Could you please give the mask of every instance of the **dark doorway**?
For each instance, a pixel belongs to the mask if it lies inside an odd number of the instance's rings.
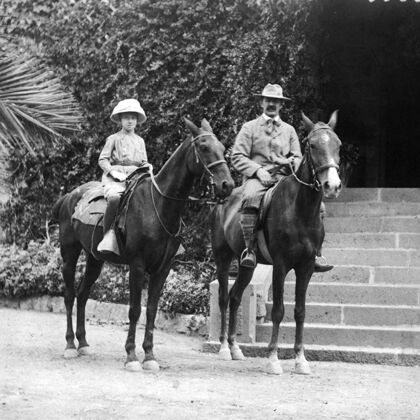
[[[409,0],[405,2],[394,0],[387,2],[380,0],[372,2],[365,0],[330,0],[323,4],[322,19],[322,26],[325,30],[321,47],[322,57],[322,73],[328,75],[323,85],[323,95],[330,108],[340,108],[338,132],[343,141],[357,145],[361,155],[359,161],[350,178],[348,186],[361,187],[420,187],[420,14],[420,4]]]

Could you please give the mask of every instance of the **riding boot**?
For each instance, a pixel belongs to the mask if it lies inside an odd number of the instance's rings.
[[[257,211],[245,211],[241,214],[241,218],[240,222],[246,247],[241,255],[240,266],[250,268],[255,268],[256,264],[256,255],[253,249],[255,244],[255,227],[257,220]]]
[[[102,253],[106,254],[111,253],[115,254],[119,256],[120,254],[117,240],[116,235],[114,228],[115,218],[119,203],[120,199],[119,197],[109,197],[106,210],[105,211],[103,223],[104,225],[104,236],[102,240],[98,245],[97,250]]]
[[[317,253],[317,255],[315,257],[315,263],[314,272],[324,272],[329,271],[334,268],[334,266],[328,264],[326,259],[322,254],[320,249]]]

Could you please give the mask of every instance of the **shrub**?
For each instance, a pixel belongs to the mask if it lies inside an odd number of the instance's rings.
[[[18,297],[18,298],[48,294],[53,296],[62,295],[64,289],[64,285],[61,279],[61,257],[58,249],[47,242],[42,243],[34,242],[30,242],[27,249],[24,250],[15,245],[0,245],[0,295],[7,297]]]
[[[172,313],[193,314],[200,314],[209,315],[209,291],[207,286],[203,283],[199,277],[193,277],[186,271],[181,271],[177,272],[171,271],[165,283],[160,300],[159,307],[161,310]]]
[[[0,296],[14,298],[21,298],[45,295],[58,296],[64,293],[64,283],[62,279],[62,261],[59,249],[48,241],[40,242],[31,241],[25,250],[15,245],[0,245]],[[196,273],[204,265],[200,264],[188,271],[179,266],[179,273],[171,271],[165,284],[159,304],[159,308],[165,311],[189,314],[197,313],[208,314],[209,310],[208,289],[203,281],[211,275],[212,269],[203,269],[201,276]],[[101,301],[129,304],[129,272],[128,267],[105,264],[101,274],[91,290],[90,298]],[[85,270],[86,260],[83,252],[76,268],[76,287]],[[148,290],[144,290],[145,295]]]

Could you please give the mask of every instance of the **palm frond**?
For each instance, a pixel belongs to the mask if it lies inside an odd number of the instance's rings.
[[[81,120],[81,115],[79,107],[71,95],[64,91],[60,83],[45,66],[33,59],[0,50],[0,150],[6,151],[16,147],[27,149],[31,154],[40,142],[56,142],[65,135],[78,130]]]

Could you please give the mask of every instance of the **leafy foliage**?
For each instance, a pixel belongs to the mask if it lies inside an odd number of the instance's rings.
[[[46,295],[57,296],[63,295],[64,289],[61,272],[62,268],[62,261],[59,249],[53,242],[47,241],[39,242],[31,241],[25,250],[15,245],[0,245],[0,296],[18,298]],[[179,269],[177,273],[172,271],[164,287],[159,304],[161,310],[186,314],[209,314],[209,302],[208,289],[196,271],[192,276],[190,270]],[[129,287],[128,268],[109,264],[105,264],[101,274],[91,290],[90,298],[108,302],[128,304],[129,300]],[[76,277],[76,288],[83,275],[86,265],[83,253],[77,266]]]
[[[5,49],[0,49],[0,117],[2,121],[0,125],[0,146],[6,152],[18,148],[23,148],[35,155],[33,146],[47,140],[56,141],[61,133],[67,133],[77,130],[81,116],[74,100],[67,92],[63,91],[62,87],[58,80],[52,76],[44,66],[39,64],[34,58],[29,58],[24,55],[9,52]]]
[[[61,274],[61,259],[59,250],[47,243],[42,244],[31,242],[26,250],[24,250],[15,245],[9,246],[2,245],[0,248],[1,255],[0,260],[0,294],[7,297],[19,297],[36,296],[44,294],[49,294],[53,296],[62,294],[63,290],[63,286]]]
[[[281,82],[294,101],[283,110],[282,116],[297,127],[300,120],[299,109],[315,114],[322,106],[318,93],[315,41],[318,1],[305,0],[301,2],[289,0],[266,2],[243,0],[201,0],[194,2],[180,0],[107,2],[67,0],[4,0],[0,6],[0,18],[3,34],[21,39],[30,37],[40,48],[32,51],[57,74],[78,101],[86,118],[85,123],[73,146],[60,145],[51,150],[37,150],[38,160],[16,152],[9,162],[13,197],[4,210],[0,222],[9,231],[8,240],[23,243],[42,236],[49,206],[60,191],[66,192],[81,182],[99,177],[96,160],[107,136],[118,129],[108,120],[113,106],[122,98],[135,97],[140,100],[148,115],[148,122],[138,130],[145,139],[149,157],[155,168],[159,169],[186,134],[181,117],[188,116],[198,123],[205,116],[211,123],[217,136],[229,148],[242,124],[260,112],[258,100],[253,96],[268,82]],[[189,213],[188,225],[202,209],[197,208]],[[306,42],[308,33],[312,38],[310,43]],[[47,157],[49,168],[45,168]]]
[[[172,271],[166,280],[159,303],[159,306],[161,310],[171,313],[194,314],[200,314],[209,315],[209,294],[208,289],[200,278],[191,277],[191,272],[179,271],[176,273]]]

